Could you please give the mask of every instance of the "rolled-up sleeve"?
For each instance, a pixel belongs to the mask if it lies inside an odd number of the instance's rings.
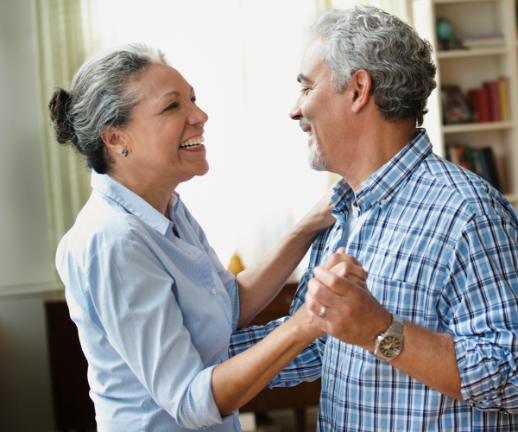
[[[518,234],[515,226],[506,220],[495,216],[474,217],[467,223],[458,240],[450,261],[450,273],[442,294],[439,307],[449,321],[449,329],[453,337],[461,382],[461,393],[466,402],[479,410],[497,410],[514,414],[518,413],[518,305]]]
[[[84,273],[87,283],[84,287],[90,297],[104,335],[159,406],[168,412],[181,427],[195,429],[221,423],[222,419],[212,394],[211,377],[214,366],[205,368],[199,354],[192,343],[188,327],[197,325],[183,316],[172,289],[175,282],[174,275],[169,274],[155,254],[141,242],[123,239],[107,245],[90,258]]]

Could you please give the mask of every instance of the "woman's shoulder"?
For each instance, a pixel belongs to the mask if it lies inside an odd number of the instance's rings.
[[[57,253],[56,260],[65,256],[79,263],[85,263],[105,249],[117,244],[130,243],[138,237],[140,233],[145,233],[145,229],[140,219],[128,211],[118,203],[103,195],[93,191],[92,195],[78,215],[74,224],[60,242]]]

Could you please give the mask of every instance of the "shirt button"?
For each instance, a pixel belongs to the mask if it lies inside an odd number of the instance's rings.
[[[382,199],[384,200],[381,200],[381,205],[385,205],[386,204],[386,200]]]
[[[211,291],[213,295],[216,295],[217,293],[217,291],[214,287]]]
[[[334,378],[333,374],[329,374],[329,380],[332,381],[334,380]]]
[[[327,427],[328,430],[331,430],[331,424],[328,424]]]

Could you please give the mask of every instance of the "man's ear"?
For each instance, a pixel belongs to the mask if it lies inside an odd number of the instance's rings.
[[[351,80],[348,87],[349,92],[352,96],[352,104],[351,108],[354,113],[358,113],[365,106],[369,100],[371,93],[372,81],[369,73],[365,69],[361,69],[356,71]]]
[[[123,150],[129,150],[127,141],[123,132],[118,127],[112,126],[107,126],[101,130],[101,137],[104,142],[108,148],[118,154],[122,154]]]

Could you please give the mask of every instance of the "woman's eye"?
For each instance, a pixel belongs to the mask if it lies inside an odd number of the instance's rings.
[[[197,100],[196,97],[193,97],[192,96],[191,101],[195,104]]]

